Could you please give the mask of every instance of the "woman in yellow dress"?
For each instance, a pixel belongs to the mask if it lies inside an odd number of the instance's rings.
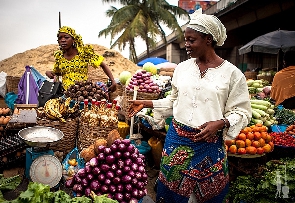
[[[84,45],[81,36],[77,34],[74,29],[66,26],[62,26],[59,30],[57,34],[58,42],[60,49],[54,53],[55,61],[54,67],[52,71],[46,71],[47,76],[52,79],[56,76],[62,76],[63,88],[66,90],[77,81],[86,81],[88,78],[88,66],[92,66],[95,68],[101,67],[105,73],[109,78],[111,82],[111,86],[109,87],[109,91],[114,92],[116,89],[116,83],[112,74],[112,73],[108,67],[103,61],[105,57],[95,54],[92,45]]]

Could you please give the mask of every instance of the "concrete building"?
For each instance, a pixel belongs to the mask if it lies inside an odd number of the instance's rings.
[[[280,69],[282,65],[282,53],[274,54],[255,53],[251,52],[243,55],[239,55],[238,49],[253,39],[259,36],[279,29],[284,30],[291,30],[295,31],[295,0],[220,0],[220,1],[212,5],[203,12],[207,14],[212,14],[216,16],[220,19],[227,29],[227,39],[222,47],[217,47],[216,51],[218,55],[239,67],[243,72],[247,69],[251,69],[273,68]],[[188,58],[185,51],[184,42],[179,40],[174,32],[167,37],[167,45],[162,41],[158,42],[157,47],[150,52],[150,56],[166,58],[170,62],[178,63]],[[144,52],[138,56],[139,61],[147,57],[145,52]]]

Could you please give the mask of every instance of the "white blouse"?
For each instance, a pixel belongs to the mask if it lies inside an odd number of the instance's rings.
[[[224,61],[219,67],[209,68],[204,77],[201,79],[199,68],[194,62],[196,58],[192,58],[180,63],[179,63],[174,72],[172,80],[172,90],[170,95],[163,99],[153,100],[153,106],[156,112],[158,110],[165,113],[167,117],[170,108],[175,119],[184,124],[195,128],[209,121],[215,121],[223,118],[227,118],[230,124],[229,130],[224,131],[225,139],[233,139],[239,134],[240,130],[247,126],[250,121],[252,114],[248,90],[245,76],[239,69],[228,61]]]

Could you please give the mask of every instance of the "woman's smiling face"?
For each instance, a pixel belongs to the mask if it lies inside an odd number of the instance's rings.
[[[204,53],[204,48],[205,50],[207,46],[206,41],[207,43],[206,36],[208,35],[195,31],[195,30],[190,28],[186,28],[184,33],[185,43],[186,50],[188,55],[193,58],[197,58],[203,55]]]

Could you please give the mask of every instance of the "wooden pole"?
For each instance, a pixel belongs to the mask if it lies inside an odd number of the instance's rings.
[[[61,13],[59,11],[59,28],[61,28]]]

